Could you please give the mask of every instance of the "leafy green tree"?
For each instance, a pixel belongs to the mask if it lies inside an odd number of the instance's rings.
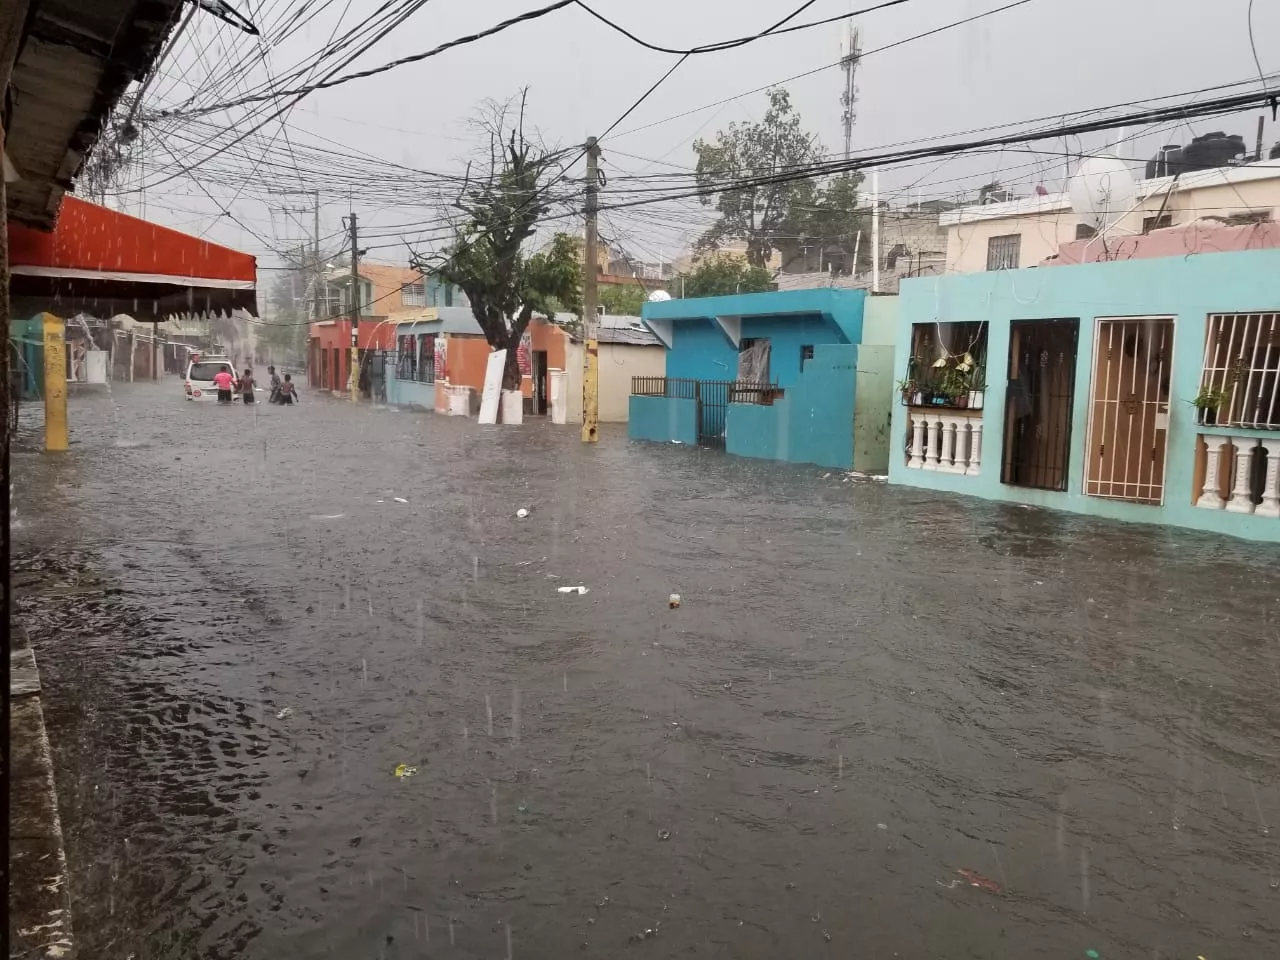
[[[558,234],[537,253],[529,254],[526,249],[550,207],[548,188],[557,170],[561,155],[527,139],[524,132],[524,101],[523,96],[517,117],[511,117],[511,104],[491,106],[477,125],[488,134],[488,148],[479,177],[470,177],[453,205],[462,214],[454,229],[454,240],[437,259],[415,257],[416,265],[461,288],[469,299],[473,313],[492,349],[507,349],[502,388],[519,389],[521,378],[516,349],[534,314],[553,315],[557,305],[581,313],[579,241],[566,234]]]
[[[775,88],[768,91],[769,106],[761,123],[731,124],[727,130],[718,132],[714,144],[700,139],[693,145],[697,155],[696,180],[698,187],[718,191],[701,197],[704,205],[715,205],[720,219],[697,240],[697,250],[718,250],[727,240],[745,241],[747,261],[754,267],[766,268],[780,237],[793,234],[797,214],[815,205],[816,189],[810,180],[760,184],[743,189],[720,189],[746,179],[771,176],[807,166],[822,158],[823,151],[816,138],[806,133],[785,89]]]
[[[793,210],[793,218],[788,238],[778,241],[783,253],[783,268],[787,269],[792,262],[805,256],[805,250],[819,250],[818,264],[827,265],[838,262],[843,273],[856,273],[853,262],[856,251],[858,270],[869,267],[871,262],[870,209],[859,206],[859,191],[863,178],[860,173],[852,172],[832,179],[826,185],[815,189],[811,205],[797,205]]]
[[[638,282],[634,284],[608,284],[599,286],[599,302],[605,307],[606,313],[624,316],[639,316],[647,297],[647,290]]]
[[[767,269],[751,265],[737,257],[711,256],[697,263],[689,273],[676,276],[667,287],[672,296],[690,298],[748,293],[765,292],[775,289],[771,274]]]

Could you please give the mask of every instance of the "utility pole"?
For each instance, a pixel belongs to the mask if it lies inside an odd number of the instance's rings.
[[[583,323],[584,331],[583,418],[581,440],[592,444],[598,440],[598,335],[597,291],[598,201],[599,180],[598,161],[600,153],[596,138],[590,136],[586,143],[587,169],[585,205],[585,240],[583,264]]]
[[[872,171],[872,244],[872,293],[878,293],[880,288],[880,223],[881,217],[878,167]]]
[[[349,216],[349,238],[351,253],[351,290],[349,300],[351,331],[350,345],[351,349],[348,385],[351,402],[358,402],[359,364],[358,328],[361,305],[358,264],[359,258],[357,215],[352,211]]]

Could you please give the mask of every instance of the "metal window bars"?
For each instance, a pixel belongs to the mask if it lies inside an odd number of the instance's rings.
[[[1213,314],[1208,317],[1201,383],[1201,391],[1216,391],[1225,395],[1225,400],[1211,417],[1206,417],[1203,410],[1199,412],[1199,423],[1253,429],[1280,430],[1280,311],[1269,312]]]

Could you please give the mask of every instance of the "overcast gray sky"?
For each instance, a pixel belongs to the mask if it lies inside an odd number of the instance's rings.
[[[1032,0],[1021,7],[865,58],[858,71],[857,150],[1257,77],[1246,25],[1247,0],[1173,0],[1156,6],[1145,0]],[[325,148],[311,133],[398,164],[461,173],[474,138],[466,123],[484,98],[506,99],[528,84],[530,119],[549,142],[568,145],[605,129],[678,58],[642,48],[572,6],[506,33],[385,74],[310,95],[289,117],[291,143]],[[692,141],[762,114],[766,95],[757,93],[665,123],[669,117],[839,60],[842,26],[830,25],[689,59],[604,143],[605,169],[617,175],[693,165]],[[236,190],[197,169],[192,175],[127,197],[127,209],[260,255],[262,265],[279,262],[263,242],[279,246],[303,234],[259,189]],[[647,40],[674,47],[707,43],[763,29],[799,5],[799,0],[593,0],[595,8]],[[885,171],[881,187],[896,202],[909,186],[925,197],[956,194],[998,176],[1028,192],[1039,181],[1056,190],[1063,173],[1063,159],[1011,151]],[[485,27],[537,5],[535,0],[433,0],[355,64],[373,66]],[[148,107],[173,102],[231,57],[255,49],[253,40],[199,14],[191,42],[180,43],[155,86]],[[857,18],[866,51],[937,26],[1002,5],[1008,0],[913,0],[898,7]],[[834,67],[785,84],[806,124],[831,151],[841,148],[841,72]],[[626,237],[641,253],[673,253],[697,231],[692,216],[641,207],[606,219],[606,229]],[[327,44],[344,3],[335,2],[296,36],[270,51],[250,76],[261,81]],[[1280,1],[1256,0],[1253,16],[1258,55],[1267,74],[1280,70]],[[1221,128],[1253,140],[1255,114],[1194,122],[1187,128],[1136,140],[1128,150],[1141,159],[1162,142]],[[355,208],[370,228],[428,219],[427,211],[364,204],[356,195]],[[234,0],[260,24],[305,6],[303,0]],[[819,19],[856,8],[847,0],[819,0],[796,21]],[[323,233],[336,232],[350,200],[326,195]],[[342,23],[352,25],[381,5],[381,0],[349,0]],[[392,244],[369,255],[394,261],[406,256]],[[1280,138],[1280,127],[1268,119],[1267,144]],[[1108,138],[1100,136],[1071,150],[1095,148]],[[152,163],[172,163],[168,154],[151,152]],[[262,131],[269,141],[279,126],[273,123]]]

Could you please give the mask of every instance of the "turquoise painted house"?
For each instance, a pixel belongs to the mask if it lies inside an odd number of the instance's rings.
[[[1280,249],[1267,249],[1003,271],[907,280],[901,286],[895,377],[900,383],[892,418],[891,483],[1043,506],[1123,520],[1173,525],[1280,543]]]
[[[651,302],[643,307],[642,321],[666,346],[666,377],[635,378],[629,404],[629,436],[633,439],[711,447],[742,456],[874,471],[886,468],[893,346],[888,343],[864,344],[865,291],[818,289]]]

